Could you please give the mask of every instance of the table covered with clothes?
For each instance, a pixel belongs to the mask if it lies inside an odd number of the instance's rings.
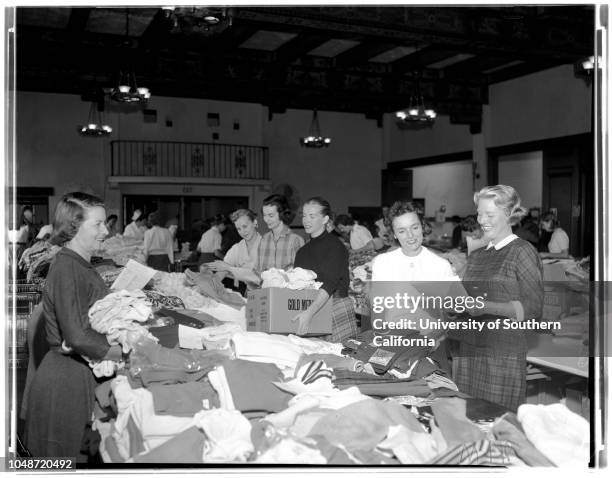
[[[100,435],[99,451],[106,463],[191,464],[230,463],[341,465],[393,465],[408,464],[538,466],[588,465],[588,423],[560,404],[547,406],[522,405],[515,415],[497,405],[469,397],[456,388],[434,350],[426,348],[387,350],[372,346],[370,332],[338,344],[317,339],[245,331],[239,317],[206,304],[188,309],[159,296],[152,318],[130,322],[112,313],[119,308],[108,300],[136,300],[151,308],[151,299],[141,292],[127,294],[118,292],[90,313],[96,327],[112,335],[129,353],[123,369],[96,390],[95,420],[92,426]],[[223,304],[237,312],[240,304]]]

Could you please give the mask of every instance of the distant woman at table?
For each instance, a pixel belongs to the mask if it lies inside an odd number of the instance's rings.
[[[569,252],[569,237],[565,231],[560,227],[560,222],[552,212],[548,212],[541,218],[541,228],[547,233],[551,235],[547,246],[548,251],[540,255],[543,257],[567,257]]]
[[[302,211],[302,221],[306,232],[310,237],[310,241],[298,250],[295,259],[295,266],[314,271],[318,275],[316,280],[323,283],[315,299],[307,309],[296,316],[293,320],[298,322],[298,335],[307,334],[313,317],[328,301],[332,301],[332,333],[329,339],[333,342],[341,342],[348,338],[355,337],[358,333],[353,302],[348,296],[349,277],[348,262],[348,251],[338,238],[328,232],[325,227],[330,220],[331,208],[329,202],[320,197],[313,197],[304,203]]]
[[[132,222],[126,226],[123,235],[125,237],[140,240],[144,240],[144,233],[147,229],[146,225],[147,219],[146,217],[140,209],[136,209],[132,216]]]
[[[221,255],[222,239],[222,234],[225,230],[226,226],[225,222],[226,220],[225,216],[221,214],[216,214],[210,221],[211,228],[203,233],[197,247],[198,253],[200,251],[199,264],[214,262],[219,257],[224,257]]]
[[[527,212],[514,188],[506,185],[486,186],[474,195],[474,202],[477,208],[477,219],[483,231],[483,238],[489,245],[473,252],[468,258],[463,280],[466,291],[473,297],[484,297],[484,308],[469,308],[470,313],[476,320],[488,323],[497,319],[519,322],[529,319],[540,319],[543,302],[543,267],[536,249],[528,242],[512,233],[512,228]],[[526,382],[526,362],[527,342],[523,331],[500,328],[489,328],[485,326],[482,331],[463,331],[455,336],[459,339],[459,349],[453,362],[457,364],[455,381],[460,390],[473,396],[498,403],[514,411],[525,400]]]
[[[53,243],[64,245],[56,256],[50,268],[43,294],[43,307],[46,320],[46,339],[50,348],[36,371],[29,390],[25,421],[25,439],[27,447],[33,457],[73,457],[78,462],[87,462],[89,457],[81,448],[87,425],[91,422],[94,405],[94,391],[98,381],[84,356],[105,369],[95,375],[111,375],[114,371],[113,361],[118,361],[122,358],[120,345],[110,346],[106,336],[95,331],[89,326],[88,309],[98,300],[110,293],[103,280],[90,263],[92,254],[107,236],[105,207],[101,200],[88,194],[78,192],[64,195],[55,210]]]
[[[148,221],[152,227],[144,232],[144,247],[143,251],[146,259],[146,264],[150,267],[159,271],[168,272],[170,264],[174,264],[173,238],[169,229],[160,227],[160,217],[158,212],[149,213]]]

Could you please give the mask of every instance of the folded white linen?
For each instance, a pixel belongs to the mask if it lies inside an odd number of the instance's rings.
[[[152,395],[150,391],[144,388],[138,388],[132,389],[126,376],[119,376],[111,381],[111,388],[116,401],[118,410],[113,436],[119,448],[120,443],[124,443],[127,436],[127,426],[130,416],[141,433],[145,451],[149,451],[165,442],[174,436],[195,424],[193,417],[180,417],[169,415],[156,415]]]
[[[281,368],[290,369],[292,376],[302,353],[300,347],[294,345],[288,337],[274,334],[268,334],[261,332],[241,332],[233,335],[230,343],[235,354],[236,358],[257,362],[268,363],[273,363]]]
[[[518,406],[517,417],[522,426],[526,436],[538,450],[559,467],[588,467],[590,452],[590,441],[589,422],[579,415],[571,411],[562,402],[548,405],[539,405],[525,404]]]
[[[208,441],[204,444],[203,463],[220,462],[225,463],[230,462],[245,462],[254,449],[251,439],[251,424],[239,411],[220,408],[198,412],[194,417],[196,426],[205,432]]]

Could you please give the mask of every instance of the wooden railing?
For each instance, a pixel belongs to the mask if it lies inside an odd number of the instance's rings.
[[[231,179],[269,179],[268,148],[256,146],[207,143],[165,142],[120,140],[111,142],[111,175],[116,176],[140,176],[210,178]]]

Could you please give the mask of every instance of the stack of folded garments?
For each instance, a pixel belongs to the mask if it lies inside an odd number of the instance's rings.
[[[173,273],[157,272],[153,279],[154,287],[155,291],[163,295],[170,296],[174,296],[180,298],[186,307],[190,309],[198,308],[209,305],[215,301],[205,297],[187,284],[185,273]]]
[[[121,344],[124,353],[129,352],[135,343],[145,337],[153,338],[141,323],[147,321],[151,315],[152,311],[144,293],[140,291],[127,291],[123,290],[110,294],[99,300],[90,308],[88,313],[90,324],[94,330],[106,335],[110,344]]]
[[[281,269],[273,268],[264,271],[261,276],[263,281],[261,287],[266,288],[276,287],[279,288],[287,288],[296,290],[311,289],[319,289],[323,283],[315,281],[317,274],[313,271],[297,267],[287,271]]]
[[[145,264],[144,247],[144,242],[145,241],[129,237],[124,237],[120,235],[116,235],[105,240],[102,244],[100,252],[102,257],[106,259],[110,259],[116,264],[120,266],[125,266],[130,259],[134,260],[142,264]]]
[[[212,370],[230,356],[229,351],[217,350],[185,350],[163,347],[151,340],[145,339],[136,344],[130,355],[130,378],[137,383],[147,386],[154,383],[159,384],[171,384],[192,382],[201,380]]]
[[[485,430],[468,418],[466,400],[452,396],[451,381],[435,372],[422,379],[404,379],[357,372],[364,364],[321,346],[317,340],[241,332],[232,334],[232,350],[186,350],[166,348],[145,338],[134,345],[125,373],[96,389],[97,410],[95,427],[102,436],[101,453],[106,461],[133,463],[199,463],[358,464],[381,465],[391,464],[480,465],[505,466],[524,464],[539,466],[584,465],[588,460],[588,424],[561,405],[544,406],[522,405],[516,419],[509,413]],[[404,407],[403,398],[414,398],[414,403]],[[250,359],[234,358],[233,351]],[[414,397],[428,397],[425,404]],[[449,393],[433,394],[440,389]]]
[[[259,363],[238,359],[225,361],[208,374],[210,382],[218,394],[221,407],[230,410],[238,410],[249,417],[262,417],[270,413],[278,412],[287,408],[288,402],[293,396],[273,384],[284,379],[280,369],[272,363]]]
[[[242,332],[234,335],[231,340],[231,345],[235,354],[236,358],[242,359],[254,362],[268,363],[275,364],[293,374],[303,351],[287,337],[282,335],[268,334],[261,332]]]
[[[211,298],[219,302],[238,309],[242,308],[245,304],[245,299],[239,294],[233,291],[226,289],[219,278],[211,272],[204,271],[199,273],[186,269],[185,274],[187,282],[195,287],[198,292],[204,296]]]

